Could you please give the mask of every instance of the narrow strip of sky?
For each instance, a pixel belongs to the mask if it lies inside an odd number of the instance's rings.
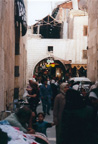
[[[37,1],[33,0],[28,0],[27,16],[27,22],[29,26],[30,26],[37,22],[37,20],[39,20],[43,18],[49,14],[50,16],[52,11],[56,5],[56,2],[57,4],[58,0],[35,0]],[[61,0],[61,2],[63,1],[65,0]]]

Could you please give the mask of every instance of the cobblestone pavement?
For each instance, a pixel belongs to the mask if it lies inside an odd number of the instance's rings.
[[[55,126],[51,127],[53,128],[48,128],[47,131],[48,141],[49,139],[50,144],[56,144],[56,140],[55,131]],[[45,121],[52,122],[53,122],[53,111],[51,109],[50,114],[51,115],[46,115],[45,120]],[[42,112],[42,105],[40,104],[37,109],[37,112]]]

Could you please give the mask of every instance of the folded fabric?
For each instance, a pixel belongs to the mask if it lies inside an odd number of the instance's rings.
[[[25,144],[39,144],[39,143],[35,141],[35,137],[29,134],[26,134],[21,131],[20,131],[9,125],[1,125],[0,123],[0,129],[1,127],[2,131],[6,132],[7,134],[11,139],[8,143],[9,144],[20,144],[18,143]]]

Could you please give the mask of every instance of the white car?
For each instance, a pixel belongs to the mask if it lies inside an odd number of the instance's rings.
[[[89,78],[85,77],[73,77],[69,79],[69,81],[74,80],[74,82],[91,82]]]
[[[73,87],[72,88],[76,90],[79,90],[79,88],[84,87],[84,88],[89,90],[89,88],[91,84],[91,80],[89,78],[85,77],[73,77],[69,79],[69,82],[73,80],[74,82],[73,83]]]

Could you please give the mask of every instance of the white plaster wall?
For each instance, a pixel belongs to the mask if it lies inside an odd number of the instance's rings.
[[[73,5],[73,9],[76,10],[78,10],[78,1],[76,0],[72,0]]]
[[[28,79],[32,77],[33,71],[37,63],[41,60],[47,57],[49,57],[48,50],[47,52],[48,46],[53,46],[53,55],[62,59],[67,60],[72,60],[72,63],[75,64],[87,64],[87,60],[83,60],[82,57],[82,50],[85,49],[86,49],[87,45],[87,39],[70,40],[58,39],[34,39],[32,34],[31,36],[29,35],[27,42],[27,82],[28,80]]]
[[[74,39],[78,39],[85,38],[87,41],[87,36],[83,36],[83,26],[87,25],[88,27],[88,16],[77,16],[79,17],[74,17],[73,30],[73,37]]]
[[[68,24],[65,20],[64,22],[63,29],[63,39],[67,39],[68,31]]]

